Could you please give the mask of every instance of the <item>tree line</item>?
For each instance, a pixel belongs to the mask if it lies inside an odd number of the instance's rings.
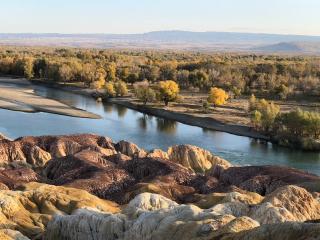
[[[270,136],[272,140],[284,146],[297,147],[306,150],[320,150],[320,112],[306,111],[298,108],[289,112],[281,112],[280,107],[275,104],[264,99],[257,99],[253,94],[249,101],[249,111],[251,114],[251,120],[254,128]]]
[[[160,81],[171,80],[177,83],[181,89],[187,89],[193,91],[206,91],[212,87],[222,88],[237,97],[243,94],[250,94],[285,99],[289,96],[297,94],[320,95],[320,58],[308,56],[303,57],[258,55],[254,54],[212,54],[189,52],[149,51],[122,51],[108,50],[64,48],[58,49],[46,48],[0,47],[0,74],[23,76],[29,79],[40,79],[57,82],[81,83],[85,86],[98,89],[103,87],[109,82],[121,81],[132,84],[142,81],[153,83]]]

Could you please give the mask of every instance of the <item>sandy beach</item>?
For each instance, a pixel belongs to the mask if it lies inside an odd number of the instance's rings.
[[[31,113],[40,112],[44,112],[62,115],[74,117],[86,118],[99,119],[100,117],[99,115],[95,114],[79,109],[73,107],[52,99],[47,98],[39,96],[34,93],[32,89],[28,88],[30,84],[29,82],[23,79],[16,79],[0,78],[0,108],[16,111],[27,112]],[[17,84],[18,87],[9,84],[7,83]]]

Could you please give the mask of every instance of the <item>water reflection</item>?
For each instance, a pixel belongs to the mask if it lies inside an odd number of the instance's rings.
[[[118,105],[98,103],[92,98],[71,93],[43,87],[41,86],[34,86],[35,92],[42,96],[52,98],[85,110],[101,115],[102,119],[85,119],[62,116],[46,113],[41,113],[31,114],[4,110],[0,110],[0,131],[12,138],[16,138],[25,135],[46,135],[57,134],[94,133],[111,137],[115,142],[124,139],[134,142],[141,147],[149,150],[155,148],[160,148],[165,150],[170,146],[177,144],[189,144],[196,145],[209,150],[215,154],[230,161],[234,164],[241,165],[266,165],[271,164],[284,165],[302,169],[319,174],[320,176],[320,153],[313,153],[297,151],[275,146],[271,144],[265,144],[246,137],[237,136],[226,133],[208,130],[183,124],[173,121],[155,117],[132,110]]]
[[[118,114],[118,117],[123,118],[126,114],[128,109],[126,107],[119,105],[114,105],[114,107],[116,110]]]
[[[147,120],[148,117],[145,113],[142,117],[138,118],[138,122],[139,126],[142,130],[147,130],[147,122],[148,118]]]
[[[104,110],[106,113],[112,113],[113,111],[113,105],[109,104],[103,104]]]
[[[157,130],[161,132],[163,132],[167,134],[172,135],[176,134],[177,126],[177,122],[175,121],[170,120],[161,118],[158,118],[156,119],[157,123]]]
[[[148,125],[152,126],[153,124],[153,116],[146,114],[142,114],[142,116],[137,118],[139,128],[145,131],[148,129]]]

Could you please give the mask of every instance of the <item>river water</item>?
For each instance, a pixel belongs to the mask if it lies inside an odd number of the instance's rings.
[[[4,110],[0,109],[0,132],[12,138],[28,135],[53,135],[83,133],[93,133],[110,137],[115,141],[124,139],[135,143],[142,148],[149,150],[156,148],[160,148],[166,151],[169,146],[177,144],[189,144],[196,145],[211,151],[211,152],[228,160],[234,164],[243,165],[281,165],[293,167],[305,170],[320,175],[320,153],[312,153],[278,147],[271,144],[260,143],[247,137],[243,137],[221,132],[213,131],[176,122],[144,114],[119,105],[104,103],[98,103],[92,98],[51,88],[40,86],[33,86],[35,92],[39,95],[58,100],[65,103],[100,115],[103,119],[84,119],[57,115],[46,113],[26,113]]]

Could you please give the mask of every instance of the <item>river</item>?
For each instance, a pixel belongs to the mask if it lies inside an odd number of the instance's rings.
[[[281,165],[293,167],[305,170],[320,175],[320,153],[312,153],[289,149],[264,143],[260,143],[250,138],[238,136],[222,132],[213,131],[176,122],[144,114],[119,105],[104,103],[99,103],[89,97],[42,86],[35,85],[32,86],[37,94],[46,97],[61,101],[62,102],[100,115],[103,119],[87,119],[70,117],[46,113],[28,113],[18,112],[0,109],[0,132],[11,138],[15,138],[27,135],[53,135],[83,133],[93,133],[110,137],[115,141],[124,139],[135,143],[142,148],[149,150],[156,148],[160,148],[166,151],[169,146],[177,144],[192,144],[206,149],[210,151],[214,154],[222,157],[237,165]]]

